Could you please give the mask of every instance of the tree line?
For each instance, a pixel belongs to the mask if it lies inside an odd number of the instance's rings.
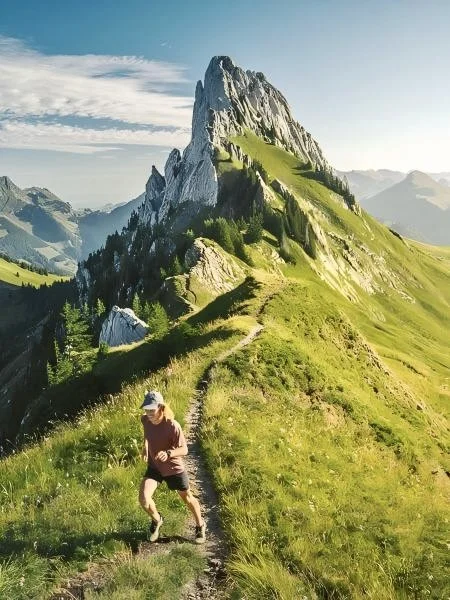
[[[34,272],[38,274],[47,276],[49,273],[46,268],[31,264],[22,260],[15,259],[4,253],[0,251],[0,258],[7,262],[12,263],[18,266],[31,272]],[[16,275],[19,276],[18,272]]]

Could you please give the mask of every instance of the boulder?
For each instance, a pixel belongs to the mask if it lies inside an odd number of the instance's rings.
[[[104,342],[110,346],[118,346],[135,342],[142,340],[148,334],[148,325],[136,316],[132,309],[128,308],[122,309],[114,305],[102,326],[99,342]]]

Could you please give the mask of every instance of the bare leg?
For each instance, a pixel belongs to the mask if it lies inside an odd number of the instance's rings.
[[[185,491],[178,490],[178,493],[185,503],[191,512],[194,517],[197,526],[203,525],[203,520],[201,514],[201,510],[200,505],[197,499],[192,493],[190,489]]]
[[[157,487],[158,482],[150,478],[144,478],[141,483],[139,494],[139,502],[142,507],[156,523],[160,520],[160,515],[153,500],[153,494]]]

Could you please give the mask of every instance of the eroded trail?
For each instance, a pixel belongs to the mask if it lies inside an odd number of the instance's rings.
[[[232,354],[250,343],[263,329],[262,325],[256,324],[246,337],[241,340],[233,347],[220,355],[211,363],[204,373],[197,386],[196,393],[186,419],[187,429],[187,439],[189,447],[189,454],[186,458],[186,463],[194,493],[200,500],[207,525],[207,540],[203,550],[208,559],[208,567],[204,574],[196,582],[189,584],[181,598],[188,600],[204,600],[219,599],[223,597],[225,576],[224,563],[228,553],[226,537],[221,526],[218,503],[218,499],[211,476],[206,467],[202,453],[199,435],[201,430],[203,409],[203,403],[212,379],[214,367]]]

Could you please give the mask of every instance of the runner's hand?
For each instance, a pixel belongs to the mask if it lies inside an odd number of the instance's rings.
[[[160,462],[165,462],[169,459],[168,458],[166,451],[161,451],[156,455],[156,459],[162,461]]]

